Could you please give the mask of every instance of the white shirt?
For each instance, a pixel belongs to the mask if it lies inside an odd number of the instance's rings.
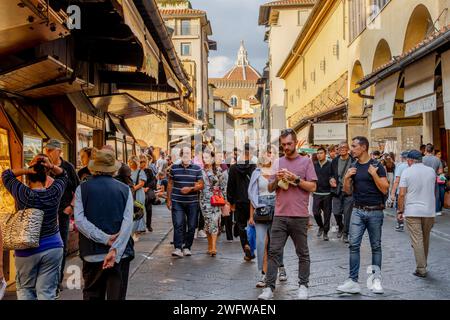
[[[422,163],[414,164],[410,167],[406,168],[401,175],[399,187],[402,188],[407,188],[404,214],[405,217],[435,217],[435,186],[436,176],[435,171],[431,168],[426,166]]]

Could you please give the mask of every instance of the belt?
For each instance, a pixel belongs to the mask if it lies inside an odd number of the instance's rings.
[[[385,208],[385,206],[384,205],[372,206],[364,206],[354,205],[354,208],[359,209],[366,211],[375,211],[384,210]]]

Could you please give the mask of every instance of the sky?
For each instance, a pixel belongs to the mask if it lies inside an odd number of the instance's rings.
[[[205,10],[212,26],[213,34],[210,38],[217,41],[217,51],[210,51],[209,77],[222,77],[235,63],[241,40],[244,40],[245,46],[248,52],[249,60],[252,66],[256,68],[261,74],[267,60],[267,43],[264,42],[264,26],[258,26],[259,5],[269,2],[269,0],[190,0],[193,8],[196,9]]]

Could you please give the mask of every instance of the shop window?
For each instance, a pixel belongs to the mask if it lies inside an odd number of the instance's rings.
[[[133,156],[133,148],[134,150],[133,144],[128,143],[126,144],[127,154],[127,159],[132,156]]]
[[[116,143],[117,147],[116,152],[117,160],[121,161],[122,162],[126,162],[124,148],[124,142],[120,140],[116,140]]]
[[[93,147],[93,129],[89,127],[79,124],[77,124],[77,154],[79,154],[80,150],[86,147]],[[77,159],[77,168],[81,168],[81,161],[78,156]]]
[[[0,127],[0,176],[3,172],[3,171],[11,168],[10,149],[8,137],[8,131]],[[14,212],[15,210],[15,203],[14,199],[4,186],[0,178],[0,213],[5,212],[3,213]],[[0,254],[4,254],[1,251]]]
[[[23,138],[23,151],[24,165],[27,166],[32,161],[35,156],[41,153],[42,153],[42,140],[40,137],[36,137],[24,135]]]

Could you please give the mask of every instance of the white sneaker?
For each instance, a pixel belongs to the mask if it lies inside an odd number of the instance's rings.
[[[204,230],[199,230],[197,233],[197,238],[207,238],[207,236]]]
[[[134,242],[138,242],[139,241],[139,237],[135,234],[134,235],[133,233],[132,238]]]
[[[183,251],[183,255],[186,256],[191,256],[192,254],[191,250],[187,248],[184,248]]]
[[[284,267],[280,267],[279,270],[278,278],[280,282],[288,281],[287,280],[287,276],[286,271]]]
[[[172,253],[172,256],[177,257],[181,257],[182,259],[183,255],[183,251],[182,253],[181,249],[177,249],[179,248],[175,249]]]
[[[261,275],[261,277],[259,281],[257,282],[256,287],[259,288],[265,288],[266,286],[266,275]]]
[[[346,293],[357,294],[361,292],[361,289],[359,284],[351,279],[347,279],[343,284],[337,287],[337,291],[344,293]]]
[[[271,288],[264,288],[262,294],[261,294],[258,296],[258,300],[272,300],[273,298],[273,293]]]
[[[297,296],[297,299],[302,300],[307,300],[308,298],[308,290],[306,286],[302,285],[299,288]]]
[[[436,212],[436,214],[434,215],[438,216],[442,216],[442,212]]]
[[[383,294],[384,292],[381,282],[381,279],[377,278],[374,278],[372,286],[371,291],[376,294]]]
[[[2,300],[4,296],[6,290],[7,284],[4,278],[2,278],[0,282],[0,300]]]

